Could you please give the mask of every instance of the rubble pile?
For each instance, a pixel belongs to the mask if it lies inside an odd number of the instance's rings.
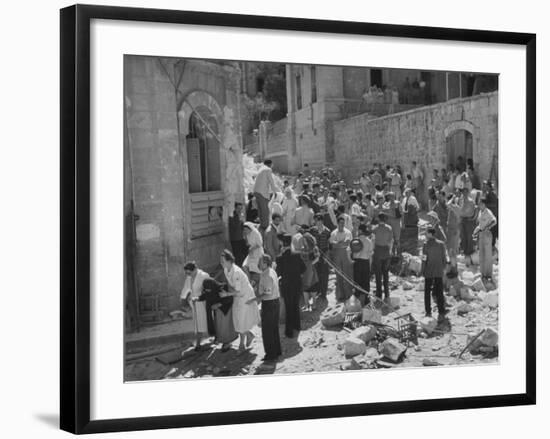
[[[343,304],[327,309],[322,321],[326,328],[340,325],[347,332],[341,346],[344,355],[349,361],[347,369],[373,369],[411,365],[431,367],[475,361],[474,357],[491,359],[498,355],[498,293],[495,283],[482,280],[480,274],[465,268],[464,264],[460,264],[459,274],[444,280],[447,313],[444,319],[424,315],[424,278],[419,276],[420,257],[404,254],[402,267],[406,268],[406,275],[390,275],[391,295],[388,303],[378,306],[377,301],[359,310],[355,298]],[[396,322],[397,317],[409,315],[415,323],[415,339],[406,338]],[[435,299],[431,303],[436,311]]]

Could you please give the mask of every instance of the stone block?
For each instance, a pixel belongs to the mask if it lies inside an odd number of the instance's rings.
[[[484,285],[482,280],[480,279],[482,278],[477,278],[472,284],[472,289],[476,291],[486,291],[485,285]]]
[[[498,332],[492,328],[486,328],[483,333],[480,337],[479,339],[481,343],[485,346],[493,347],[498,345]]]
[[[351,313],[360,312],[362,311],[362,307],[360,301],[353,295],[345,302],[345,306],[346,312]]]
[[[405,353],[407,348],[396,339],[391,337],[384,341],[381,345],[381,351],[382,355],[393,362],[397,362],[401,361]]]
[[[467,285],[471,285],[474,281],[474,274],[470,271],[463,271],[462,274],[462,281]]]
[[[417,273],[415,274],[420,275],[421,273],[422,262],[419,256],[411,256],[409,260],[408,269],[412,272]]]
[[[472,292],[471,289],[466,286],[463,286],[460,290],[460,298],[463,300],[469,301],[474,299],[475,297]]]
[[[448,295],[452,297],[455,297],[460,295],[460,289],[456,289],[458,288],[454,285],[451,285],[449,288]]]
[[[492,291],[485,294],[483,300],[483,304],[492,308],[494,308],[498,307],[499,299],[498,295],[498,291]]]
[[[473,310],[473,306],[465,302],[460,302],[457,307],[456,310],[457,310],[457,314],[461,315],[466,314],[471,311]]]
[[[391,309],[396,309],[400,307],[400,297],[396,296],[391,296],[389,305]]]
[[[421,327],[427,334],[431,334],[435,329],[437,326],[437,321],[435,318],[431,317],[424,317],[419,322]]]
[[[438,361],[431,358],[424,358],[422,364],[427,367],[440,366],[443,364],[439,362]]]
[[[381,324],[382,322],[382,315],[380,311],[378,310],[371,309],[367,308],[362,309],[362,321],[363,323],[367,323],[372,322]]]
[[[340,325],[344,323],[346,312],[344,304],[339,304],[327,308],[321,315],[320,319],[322,324],[326,327],[330,327]]]
[[[402,284],[402,288],[405,290],[410,290],[414,288],[414,285],[410,282],[406,281]]]
[[[352,357],[358,355],[365,354],[367,347],[364,341],[358,338],[350,336],[346,340],[344,344],[344,351],[346,357]]]
[[[350,337],[360,338],[363,342],[367,343],[371,340],[376,336],[377,330],[375,326],[374,326],[367,325],[356,328],[350,335]]]

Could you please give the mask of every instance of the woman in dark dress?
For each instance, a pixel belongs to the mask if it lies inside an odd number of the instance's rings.
[[[203,292],[199,298],[207,303],[214,312],[214,318],[216,334],[216,341],[223,344],[222,348],[222,352],[228,351],[232,342],[236,339],[238,335],[235,330],[233,324],[232,309],[233,297],[220,297],[220,293],[223,289],[223,285],[212,278],[208,278],[203,281]]]

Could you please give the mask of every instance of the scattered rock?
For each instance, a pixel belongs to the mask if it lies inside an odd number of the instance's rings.
[[[466,314],[473,310],[473,306],[465,302],[460,302],[457,307],[456,310],[457,310],[457,314],[462,315]]]
[[[482,278],[477,278],[472,284],[472,289],[476,291],[486,291],[485,285],[484,285],[482,280],[480,279]]]
[[[431,367],[432,366],[441,366],[442,364],[435,360],[430,358],[424,358],[422,362],[423,366]]]
[[[361,340],[366,344],[376,336],[377,330],[375,326],[372,326],[367,325],[359,327],[351,332],[350,337],[354,337],[359,339]]]
[[[418,275],[422,274],[421,273],[422,262],[420,257],[416,256],[411,256],[409,260],[408,267],[408,269]]]
[[[475,297],[472,292],[467,286],[463,286],[460,291],[460,297],[462,300],[466,300],[469,301],[474,299]]]
[[[337,326],[343,324],[345,319],[346,311],[344,304],[339,304],[329,307],[325,310],[320,317],[321,323],[326,327],[330,327]]]
[[[357,296],[353,295],[345,302],[345,311],[349,313],[360,312],[362,311],[362,307],[360,301],[355,297]]]
[[[498,291],[491,291],[484,295],[483,300],[484,305],[494,308],[498,307],[499,298],[498,295]]]
[[[407,348],[400,343],[396,338],[390,337],[384,341],[381,345],[381,352],[384,357],[396,363],[402,360]]]
[[[483,333],[480,337],[479,339],[483,345],[491,347],[497,346],[498,344],[498,332],[492,328],[486,328]]]
[[[406,281],[402,284],[402,288],[405,290],[410,290],[414,288],[414,285],[410,282]]]
[[[349,336],[346,340],[344,344],[344,352],[346,357],[352,357],[358,355],[365,354],[367,347],[364,341],[356,337]]]
[[[435,329],[437,326],[437,321],[435,318],[431,317],[424,317],[419,322],[421,327],[428,335],[432,333]]]
[[[474,281],[475,276],[474,275],[471,271],[466,271],[466,270],[462,272],[462,280],[464,284],[466,284],[471,285]]]
[[[400,307],[400,297],[396,296],[391,296],[390,298],[389,305],[391,309],[395,309]]]
[[[451,285],[449,288],[448,295],[452,297],[458,296],[460,293],[460,289],[455,286],[456,285]]]
[[[381,324],[382,322],[382,316],[381,311],[368,308],[363,308],[362,313],[362,322],[365,323],[372,322]]]

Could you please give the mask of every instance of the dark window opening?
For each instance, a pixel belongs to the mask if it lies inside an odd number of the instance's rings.
[[[370,72],[370,85],[373,86],[378,86],[376,87],[382,88],[382,70],[380,69],[371,69]]]
[[[311,66],[311,103],[313,103],[317,102],[317,93],[316,74],[316,70],[315,66]]]
[[[301,77],[302,76],[298,75],[296,77],[296,105],[298,110],[302,108],[302,98],[301,81]]]
[[[260,76],[256,78],[256,93],[263,93],[265,81],[266,80],[262,77]]]

